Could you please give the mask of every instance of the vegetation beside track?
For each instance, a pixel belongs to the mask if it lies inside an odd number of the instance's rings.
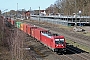
[[[65,41],[71,45],[73,45],[73,46],[81,49],[85,51],[90,53],[90,48],[89,48],[86,46],[78,43],[70,40],[67,40]]]
[[[9,47],[7,43],[7,41],[9,38],[8,39],[9,36],[7,35],[11,34],[7,31],[6,32],[7,28],[5,31],[4,27],[5,29],[5,25],[3,23],[3,19],[0,15],[0,60],[11,60],[10,52]]]

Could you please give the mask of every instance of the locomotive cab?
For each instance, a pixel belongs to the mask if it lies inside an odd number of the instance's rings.
[[[65,39],[60,39],[62,38],[58,39],[55,39],[55,49],[53,50],[57,51],[62,52],[60,51],[65,51],[66,46]]]
[[[54,51],[55,52],[60,52],[65,51],[66,45],[65,39],[64,36],[60,36],[57,34],[52,34],[52,33],[48,31],[46,32],[41,32],[41,42],[43,42],[43,44],[44,44]]]
[[[64,36],[54,36],[55,49],[53,50],[56,52],[65,52],[66,50],[66,44]]]

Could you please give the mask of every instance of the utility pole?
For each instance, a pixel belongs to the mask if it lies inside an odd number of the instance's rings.
[[[30,15],[31,13],[31,6],[30,8]],[[29,16],[29,18],[30,18],[30,17]]]
[[[40,5],[39,7],[39,23],[40,21]]]
[[[16,15],[18,18],[18,2],[17,5],[17,11]]]
[[[75,1],[75,28],[77,25],[77,9],[76,4],[76,0]]]
[[[58,14],[59,12],[59,2],[60,4],[59,0],[58,1]]]
[[[30,6],[30,10],[31,12],[31,8]]]

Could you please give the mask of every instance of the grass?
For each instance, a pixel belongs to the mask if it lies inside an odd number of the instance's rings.
[[[67,26],[59,25],[59,27],[64,29],[67,30],[71,31],[73,29],[72,25],[71,27]]]
[[[90,36],[90,32],[88,32],[85,34],[83,35]]]
[[[90,53],[90,48],[89,47],[78,43],[70,40],[67,40],[65,41],[71,45],[73,45],[73,46],[81,49],[85,51]]]

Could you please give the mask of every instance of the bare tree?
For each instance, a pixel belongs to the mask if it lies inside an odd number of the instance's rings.
[[[72,15],[74,13],[79,13],[77,12],[82,11],[82,15],[90,15],[90,0],[56,0],[55,4],[54,2],[54,7],[52,8],[56,8],[54,10],[56,13],[58,11],[60,13],[64,13],[66,15]]]

